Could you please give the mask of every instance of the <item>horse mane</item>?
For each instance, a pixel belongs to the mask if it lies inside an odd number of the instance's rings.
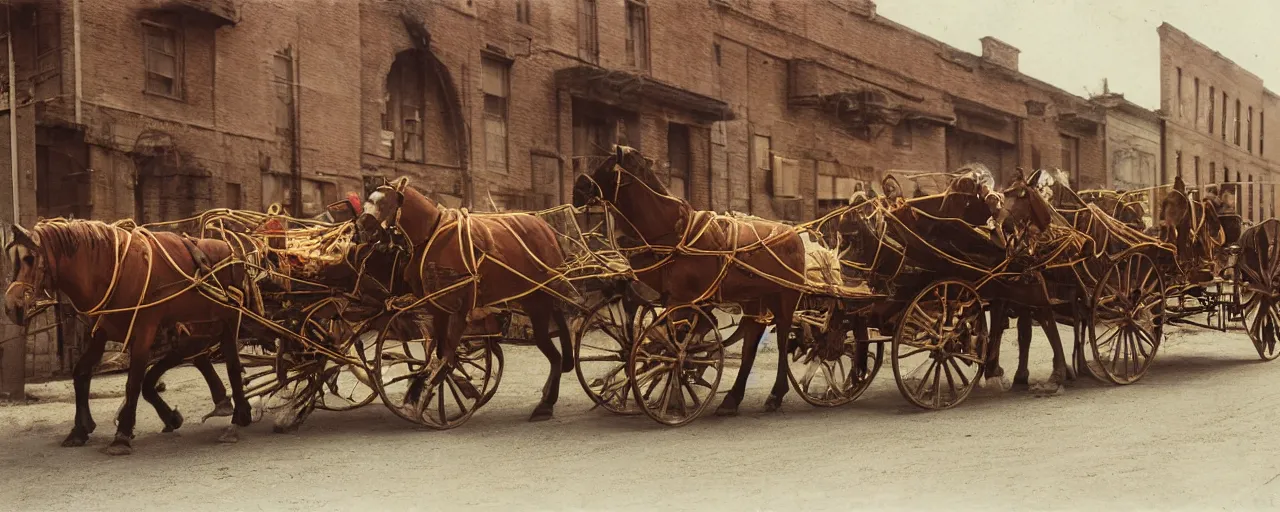
[[[108,224],[103,221],[55,218],[40,221],[31,230],[38,235],[40,245],[51,253],[64,256],[72,256],[83,247],[93,250],[101,248],[111,248],[116,242],[116,230],[121,228],[113,224]]]
[[[664,196],[673,197],[670,192],[666,184],[652,171],[652,162],[648,159],[643,157],[638,151],[631,147],[619,145],[615,147],[615,155],[617,150],[621,150],[623,154],[638,158],[643,162],[639,169],[633,169],[623,166],[627,170],[640,179],[643,183],[654,191]],[[616,157],[610,157],[618,166],[623,164],[620,162],[616,162]]]

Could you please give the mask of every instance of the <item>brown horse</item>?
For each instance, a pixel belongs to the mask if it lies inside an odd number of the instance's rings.
[[[212,240],[190,240],[172,233],[153,233],[142,228],[128,229],[95,221],[66,221],[60,219],[40,222],[29,231],[14,225],[14,241],[8,249],[15,278],[5,294],[5,314],[17,325],[26,325],[38,297],[54,289],[68,296],[77,310],[97,319],[87,349],[73,371],[77,413],[74,427],[62,446],[82,446],[96,427],[89,409],[89,386],[93,367],[100,361],[107,339],[125,340],[130,352],[130,367],[126,388],[126,399],[119,415],[116,437],[106,450],[111,455],[131,454],[137,402],[142,390],[156,332],[163,326],[182,324],[212,326],[211,335],[217,337],[226,362],[235,404],[233,424],[224,439],[233,440],[236,426],[247,426],[251,419],[249,405],[244,395],[234,327],[239,323],[238,311],[211,300],[194,287],[200,259],[222,262],[232,257],[230,245]],[[244,270],[237,264],[219,266],[210,280],[229,290],[228,285],[239,284]],[[147,396],[169,428],[181,424],[181,417],[152,392]]]
[[[481,215],[440,207],[401,179],[394,184],[383,185],[371,193],[357,222],[363,232],[370,236],[385,236],[389,228],[405,236],[413,251],[401,276],[433,319],[433,335],[439,356],[449,365],[454,365],[454,355],[472,315],[492,306],[511,303],[518,304],[530,320],[536,345],[548,359],[550,370],[540,403],[534,409],[529,421],[551,420],[558,397],[560,375],[573,369],[571,333],[557,303],[564,299],[575,297],[576,293],[558,270],[564,263],[564,256],[555,233],[545,221],[533,215],[521,213]],[[550,335],[550,322],[554,320],[560,333],[562,353],[558,353]]]
[[[779,365],[773,387],[764,407],[768,411],[778,410],[789,388],[786,374],[787,338],[791,330],[792,318],[801,296],[798,286],[804,284],[805,255],[804,242],[792,227],[774,221],[736,218],[693,209],[687,201],[673,197],[651,169],[652,163],[631,147],[615,146],[615,153],[591,173],[580,176],[574,187],[574,206],[581,207],[594,202],[609,203],[620,228],[653,250],[639,251],[631,264],[641,280],[662,294],[666,304],[727,302],[742,305],[745,316],[760,318],[772,312],[779,348]],[[737,414],[766,323],[744,321],[740,328],[744,342],[741,368],[733,387],[716,411],[720,416]]]

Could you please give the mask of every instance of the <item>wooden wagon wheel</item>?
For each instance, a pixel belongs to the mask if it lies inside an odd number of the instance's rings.
[[[921,408],[936,410],[946,409],[961,403],[971,392],[984,369],[989,334],[986,315],[978,292],[969,284],[955,280],[943,280],[926,287],[910,302],[903,314],[893,341],[892,356],[894,374],[899,390],[908,401]]]
[[[623,297],[619,295],[605,300],[588,312],[577,329],[574,348],[575,372],[582,387],[589,397],[599,406],[613,413],[628,415],[641,414],[641,410],[634,399],[627,370],[631,349],[639,332],[652,325],[657,315],[651,305],[645,303],[632,315],[628,315],[623,302]]]
[[[1255,243],[1240,254],[1236,263],[1235,284],[1243,317],[1244,326],[1260,357],[1267,362],[1280,357],[1280,300],[1280,221],[1270,219],[1250,230],[1242,239],[1249,236]]]
[[[1122,385],[1138,381],[1146,374],[1162,340],[1166,292],[1160,270],[1153,259],[1138,250],[1132,250],[1121,254],[1106,271],[1096,286],[1092,299],[1092,321],[1089,325],[1089,340],[1096,366],[1089,365],[1090,372],[1097,371],[1110,382]]]
[[[335,338],[345,340],[342,351],[349,357],[364,363],[347,363],[333,360],[327,361],[323,370],[316,376],[319,386],[316,408],[328,411],[346,411],[365,406],[372,402],[378,395],[368,370],[368,364],[375,352],[376,331],[369,323],[362,326],[358,332],[354,332],[350,325],[341,320],[334,320],[335,325],[331,329]]]
[[[648,326],[635,341],[630,354],[627,369],[634,395],[644,413],[654,420],[669,426],[679,426],[691,422],[706,409],[715,395],[723,372],[724,357],[723,340],[713,317],[698,307],[690,304],[667,309]]]
[[[410,422],[441,430],[456,427],[466,422],[491,396],[499,380],[498,373],[503,365],[500,345],[494,340],[482,337],[462,338],[450,363],[439,351],[435,342],[423,333],[421,338],[408,340],[389,340],[390,327],[402,312],[392,317],[391,323],[378,334],[371,372],[381,400],[396,415]]]
[[[806,316],[824,316],[831,313],[834,305],[831,299],[823,299],[810,304],[815,309],[796,311],[797,325],[789,339],[792,352],[788,358],[787,373],[793,387],[804,401],[817,407],[835,407],[855,401],[870,385],[883,362],[883,343],[867,344],[865,328],[860,327],[850,330],[848,326],[829,324],[839,319],[828,320],[826,330],[803,320]]]

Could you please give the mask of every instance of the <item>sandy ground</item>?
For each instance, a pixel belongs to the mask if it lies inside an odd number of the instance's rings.
[[[99,452],[111,437],[123,379],[113,375],[95,381],[93,410],[100,427],[88,446],[73,450],[58,447],[74,416],[69,382],[32,387],[39,404],[0,407],[0,509],[9,510],[455,510],[459,509],[532,510],[772,509],[1049,510],[1239,510],[1280,508],[1280,449],[1274,439],[1280,422],[1280,366],[1260,362],[1242,332],[1173,331],[1146,380],[1123,388],[1083,382],[1054,397],[1038,398],[1025,393],[980,391],[956,409],[934,413],[915,410],[899,396],[888,366],[861,400],[839,409],[815,409],[790,395],[781,413],[760,413],[774,366],[773,353],[760,359],[740,418],[705,417],[682,429],[663,428],[644,417],[617,417],[591,408],[572,374],[565,375],[556,419],[535,425],[524,421],[536,402],[546,366],[535,348],[510,347],[501,391],[470,423],[449,432],[420,431],[377,404],[347,413],[317,412],[296,434],[273,434],[265,421],[246,430],[239,445],[220,445],[214,441],[227,419],[195,423],[210,406],[202,380],[189,367],[171,372],[165,397],[185,412],[189,422],[176,434],[160,434],[161,424],[149,406],[141,408],[134,456],[113,459]],[[1047,378],[1049,349],[1038,333],[1033,356],[1033,380]],[[1006,369],[1016,353],[1005,343]]]

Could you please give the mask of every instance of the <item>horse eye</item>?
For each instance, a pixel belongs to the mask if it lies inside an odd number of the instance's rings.
[[[34,266],[34,257],[31,255],[27,255],[22,258],[24,264],[28,265],[29,266]]]

